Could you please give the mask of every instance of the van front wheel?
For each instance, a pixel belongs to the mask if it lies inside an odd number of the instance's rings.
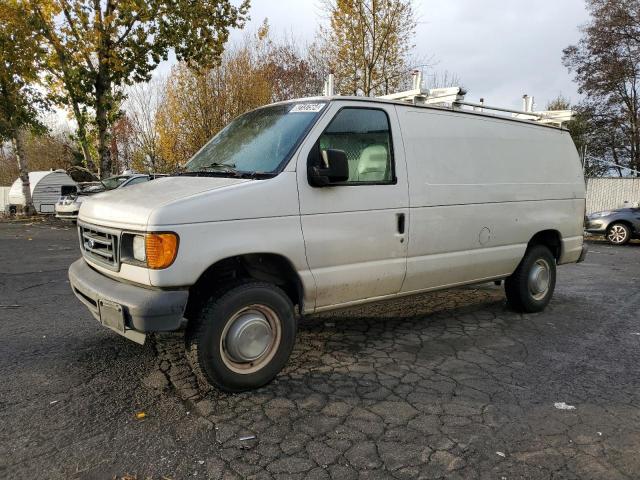
[[[527,313],[541,312],[547,306],[551,299],[555,288],[556,276],[556,260],[548,248],[542,245],[537,245],[528,249],[524,257],[513,274],[505,280],[505,290],[508,302],[516,311]]]
[[[238,392],[258,388],[270,382],[285,365],[294,346],[297,326],[292,302],[282,290],[274,285],[262,282],[246,282],[216,294],[205,303],[198,317],[190,327],[187,336],[187,350],[197,374],[204,376],[208,382],[219,389],[231,392]]]

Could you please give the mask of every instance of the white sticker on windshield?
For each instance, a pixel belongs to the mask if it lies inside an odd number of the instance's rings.
[[[321,111],[325,104],[323,103],[301,103],[295,105],[290,111],[289,113],[313,113]]]

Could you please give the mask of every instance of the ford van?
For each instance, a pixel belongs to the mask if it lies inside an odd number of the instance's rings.
[[[185,348],[199,374],[224,391],[241,391],[261,386],[273,379],[286,363],[294,345],[299,316],[398,297],[411,301],[410,295],[464,285],[503,281],[509,306],[520,312],[541,312],[551,300],[556,282],[556,267],[584,259],[583,222],[585,211],[585,183],[576,149],[567,130],[478,111],[465,111],[369,98],[336,96],[311,98],[268,105],[241,115],[215,136],[175,175],[85,199],[78,215],[78,236],[82,257],[69,267],[72,290],[102,325],[138,343],[151,333],[185,330]]]

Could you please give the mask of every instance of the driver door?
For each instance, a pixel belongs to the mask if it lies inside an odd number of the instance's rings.
[[[370,298],[385,297],[399,292],[405,276],[408,234],[408,194],[405,159],[394,105],[354,102],[332,102],[326,113],[308,136],[298,156],[297,175],[301,220],[308,263],[316,284],[316,309],[359,302]],[[349,180],[317,188],[311,185],[308,176],[308,164],[311,152],[319,147],[320,152],[332,149],[345,151],[349,166]]]

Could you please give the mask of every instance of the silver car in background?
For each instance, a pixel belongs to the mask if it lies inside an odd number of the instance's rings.
[[[83,201],[88,197],[95,194],[141,183],[157,178],[158,175],[138,174],[128,174],[126,175],[120,175],[107,178],[98,182],[92,182],[84,188],[76,193],[60,197],[55,206],[56,217],[62,219],[75,221],[77,219],[80,207]]]
[[[599,235],[604,235],[608,242],[614,245],[623,245],[629,242],[633,238],[640,238],[640,208],[636,207],[632,207],[592,213],[587,216],[585,226],[585,231],[592,234]]]

